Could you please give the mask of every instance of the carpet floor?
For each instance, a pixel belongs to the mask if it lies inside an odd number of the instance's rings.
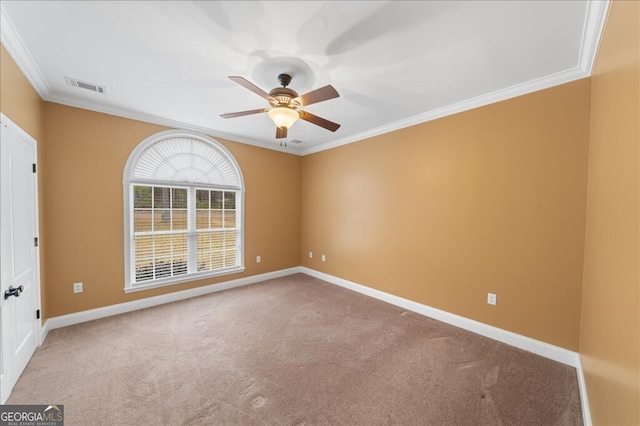
[[[9,397],[8,404],[64,404],[65,425],[512,425],[582,425],[582,419],[576,369],[302,274],[297,274],[243,287],[54,330],[39,347]]]

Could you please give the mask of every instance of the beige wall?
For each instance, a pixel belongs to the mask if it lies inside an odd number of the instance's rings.
[[[640,226],[640,15],[640,2],[614,2],[611,6],[605,30],[598,53],[592,80],[590,151],[585,248],[585,259],[580,348],[592,417],[594,425],[640,425],[640,419]]]
[[[123,196],[122,175],[127,158],[136,145],[149,136],[165,129],[159,126],[46,102],[45,107],[45,133],[47,137],[45,207],[48,245],[46,253],[47,271],[47,313],[51,317],[257,274],[293,267],[299,265],[300,217],[300,157],[228,141],[221,141],[235,157],[243,172],[246,187],[245,250],[246,272],[129,294],[124,293],[124,269]],[[72,284],[79,281],[84,282],[84,293],[72,294]],[[261,255],[262,263],[255,264],[255,255]]]
[[[46,270],[44,258],[46,247],[44,216],[45,216],[44,203],[45,184],[42,171],[46,168],[44,158],[43,103],[37,92],[33,88],[18,67],[3,45],[0,45],[0,111],[37,141],[37,148],[39,204],[40,262],[41,302],[43,315],[46,315]]]
[[[42,116],[42,111],[43,103],[40,97],[30,84],[11,57],[2,44],[0,47],[0,111],[40,143],[43,139]]]
[[[3,113],[38,141],[41,275],[43,319],[246,276],[254,275],[299,265],[300,219],[300,157],[228,141],[220,140],[235,156],[243,172],[246,187],[245,246],[246,272],[239,274],[124,295],[122,184],[123,167],[131,150],[147,137],[166,128],[136,121],[59,105],[42,101],[3,46],[0,50],[0,106]],[[84,282],[84,293],[72,294],[72,283],[78,281]],[[255,263],[255,255],[261,255],[261,264]]]
[[[578,350],[583,251],[589,119],[589,79],[578,81],[304,157],[302,172],[302,231],[301,258],[303,265],[351,281],[572,350]],[[487,305],[487,292],[497,293],[498,306]],[[321,262],[320,254],[327,254],[326,262]]]

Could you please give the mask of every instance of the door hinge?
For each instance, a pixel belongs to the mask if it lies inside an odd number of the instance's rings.
[[[33,173],[36,173],[37,168],[35,163],[32,164],[32,169]]]
[[[35,237],[34,240],[34,246],[37,247],[38,247],[38,237]]]
[[[41,317],[40,310],[39,308],[36,312],[36,319],[40,319]]]

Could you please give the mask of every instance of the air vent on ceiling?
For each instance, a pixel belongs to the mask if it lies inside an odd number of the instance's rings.
[[[296,144],[301,144],[305,142],[300,140],[295,139],[293,140],[292,140],[289,142]]]
[[[75,87],[84,89],[92,91],[97,93],[106,94],[106,87],[97,85],[91,83],[83,82],[79,80],[65,76],[65,79],[68,85]]]

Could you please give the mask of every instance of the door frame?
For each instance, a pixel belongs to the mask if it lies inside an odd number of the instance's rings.
[[[34,227],[35,235],[38,239],[38,245],[35,249],[34,269],[35,275],[35,280],[34,285],[36,292],[35,298],[36,302],[34,308],[42,313],[41,289],[40,270],[40,252],[41,242],[39,230],[39,200],[38,191],[39,187],[38,168],[38,156],[37,141],[4,114],[0,112],[0,125],[6,127],[31,144],[32,144],[34,153],[34,164],[36,164],[36,175],[34,185],[34,191],[33,195],[34,199]],[[42,342],[42,314],[37,321],[36,334],[36,342],[39,347]],[[2,383],[3,379],[4,363],[4,349],[0,351],[0,392],[4,392]],[[3,301],[0,301],[0,342],[4,342],[2,318]],[[11,391],[9,390],[6,395],[4,393],[0,394],[0,403],[4,405]],[[0,154],[0,169],[3,167],[2,162],[2,157]],[[0,226],[0,239],[3,239],[2,230]],[[1,283],[2,277],[0,274],[0,288],[2,288]],[[0,153],[4,151],[0,146]],[[5,260],[0,259],[0,263]]]

